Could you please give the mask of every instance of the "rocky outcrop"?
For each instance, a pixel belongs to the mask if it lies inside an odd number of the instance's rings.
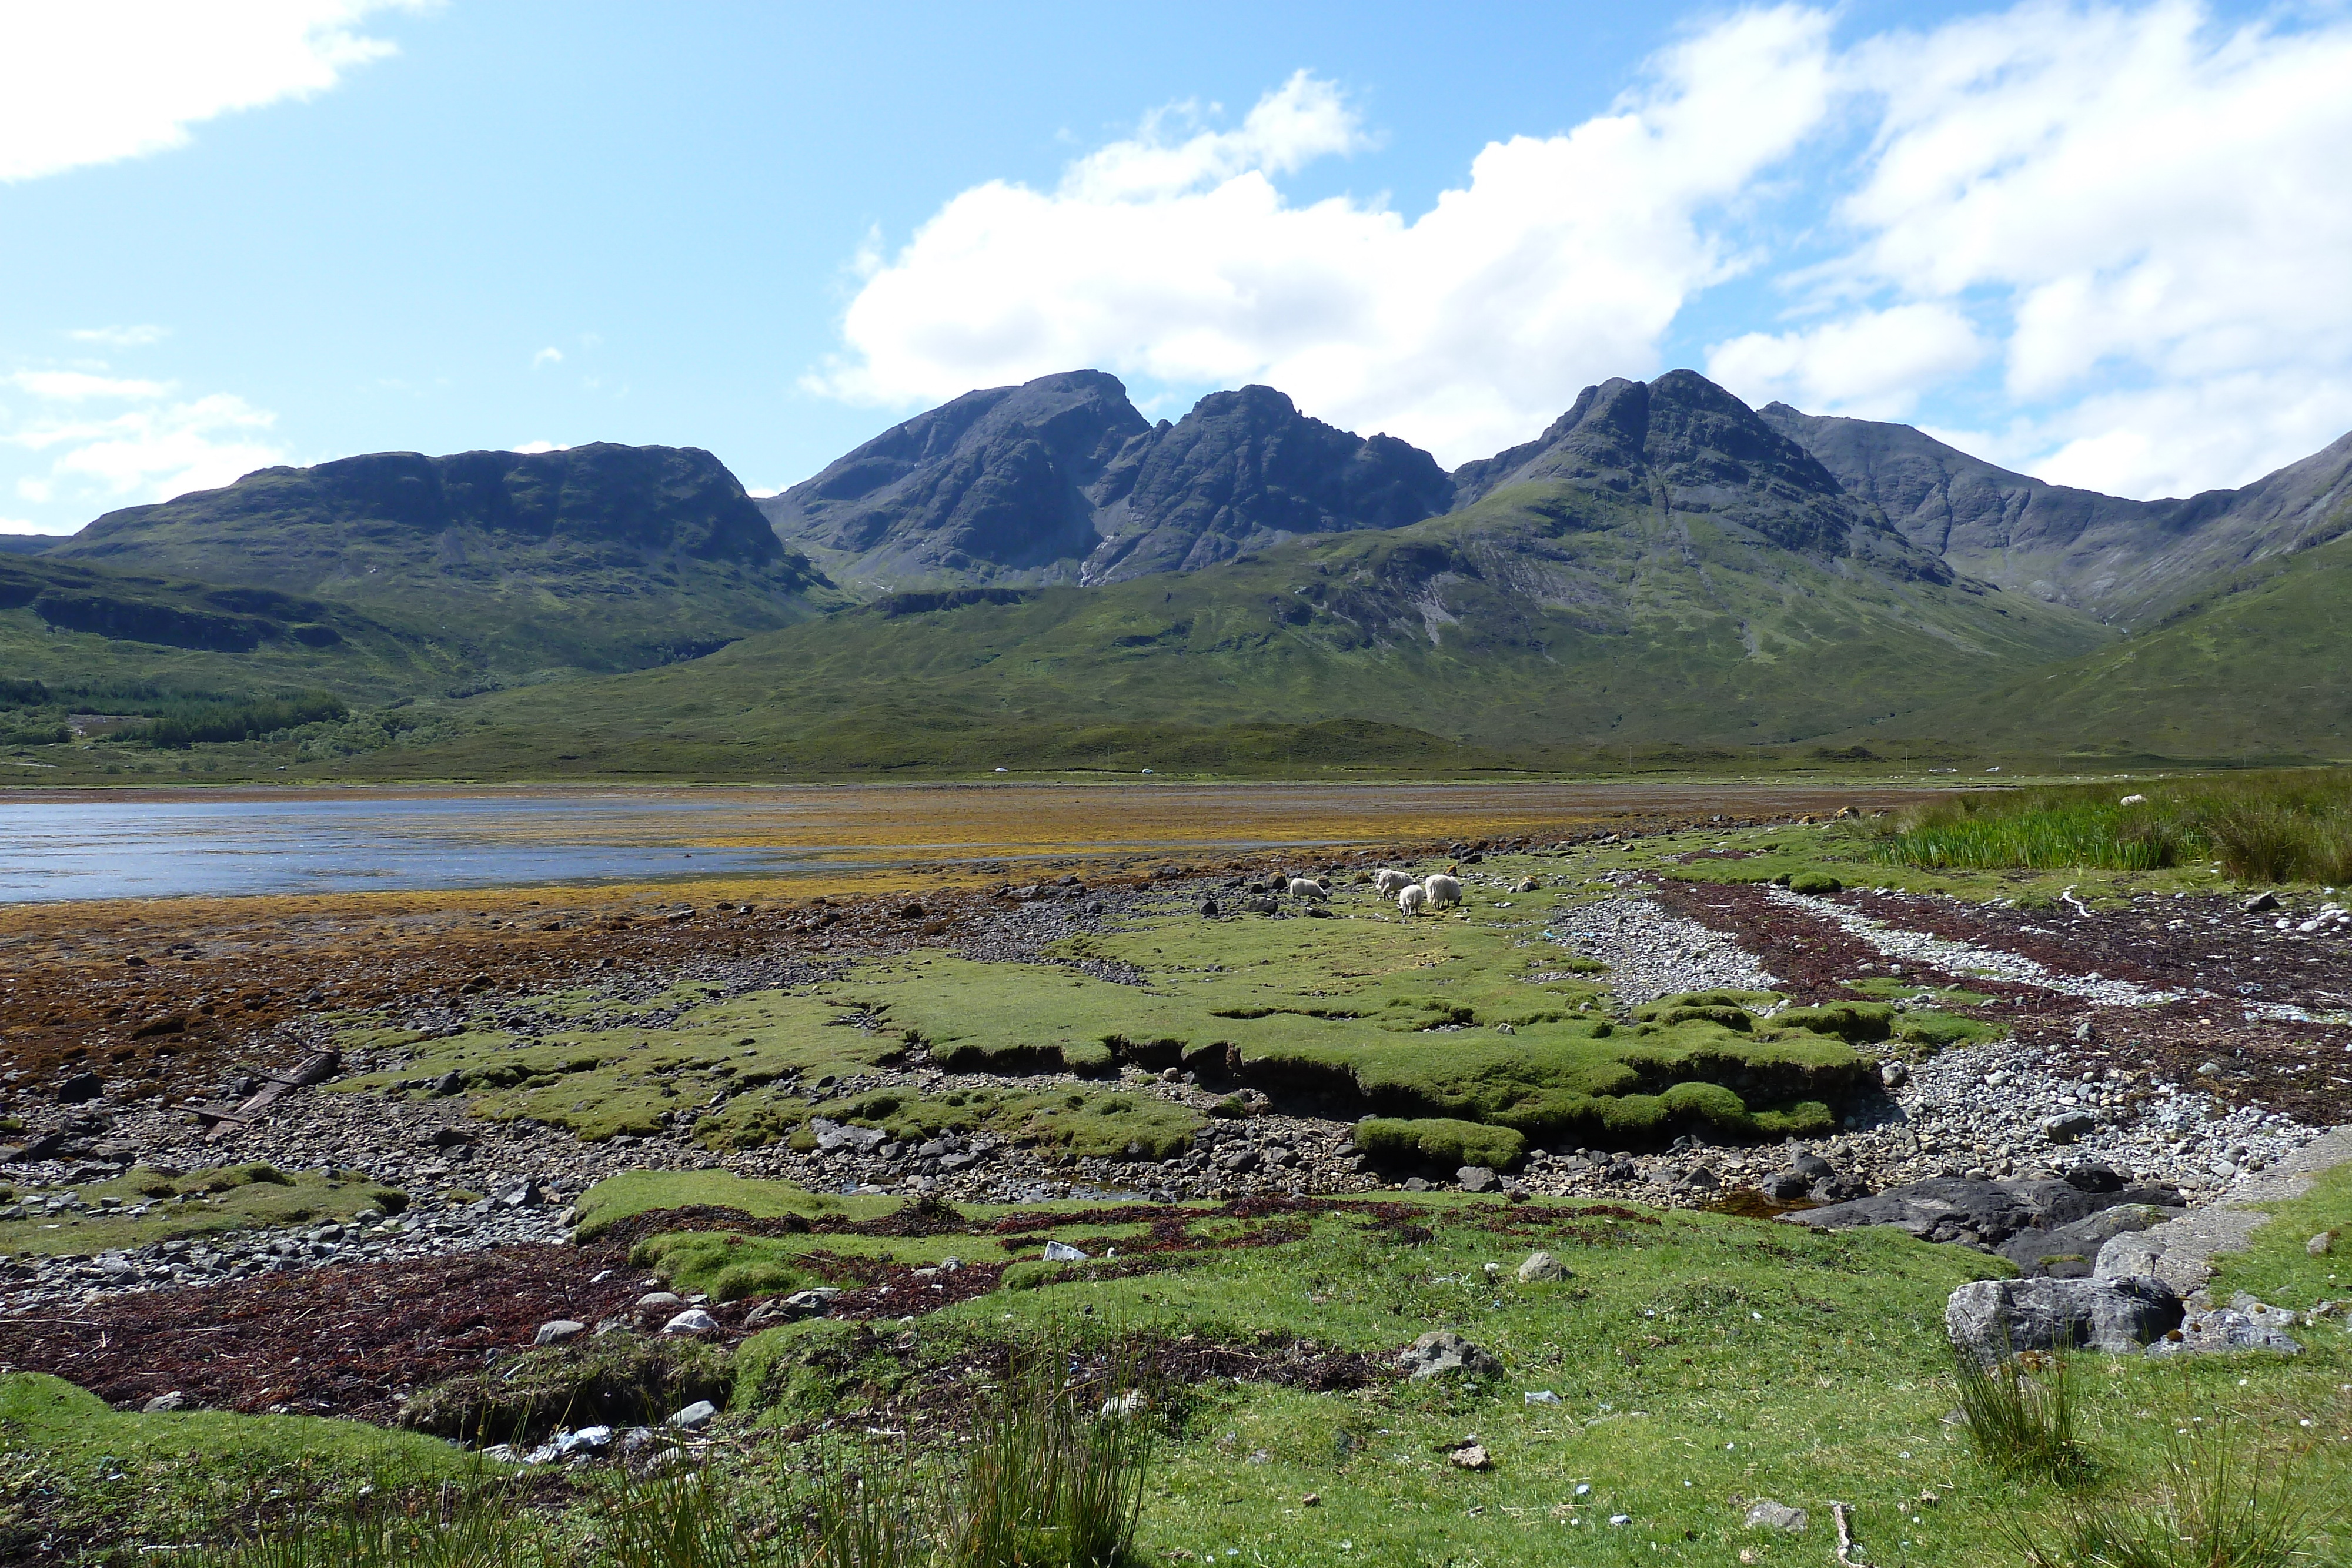
[[[1453,486],[1430,455],[1384,434],[1366,439],[1301,414],[1284,393],[1259,385],[1210,394],[1178,423],[1154,425],[1135,410],[1115,376],[1086,370],[966,394],[887,432],[761,506],[780,537],[814,551],[846,580],[866,586],[1094,582],[1202,568],[1295,536],[1406,525],[1446,509]]]
[[[2154,1208],[2163,1215],[2180,1211],[2180,1195],[2171,1188],[2130,1186],[2105,1167],[2087,1166],[2060,1177],[2000,1181],[1941,1176],[1902,1186],[1879,1194],[1784,1216],[1783,1220],[1813,1228],[1839,1229],[1873,1225],[1893,1226],[1927,1241],[1961,1241],[1990,1251],[2016,1239],[2035,1257],[2062,1232],[2059,1252],[2069,1255],[2082,1245],[2072,1227],[2110,1210],[2127,1209],[2139,1226],[2155,1223],[2138,1211]]]

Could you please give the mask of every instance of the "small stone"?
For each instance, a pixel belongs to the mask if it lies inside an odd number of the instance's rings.
[[[1523,1404],[1532,1406],[1557,1406],[1562,1404],[1561,1397],[1550,1389],[1527,1391],[1523,1395]]]
[[[142,1406],[143,1414],[160,1414],[175,1412],[184,1408],[187,1402],[184,1394],[180,1391],[174,1390],[152,1397]]]
[[[534,1345],[562,1344],[578,1337],[586,1332],[586,1325],[579,1321],[568,1320],[555,1320],[545,1322],[539,1326],[533,1341]]]
[[[2274,892],[2265,891],[2245,900],[2242,906],[2245,912],[2252,914],[2266,913],[2280,908],[2280,900]]]
[[[1537,1250],[1529,1255],[1517,1269],[1516,1277],[1522,1283],[1556,1281],[1565,1277],[1567,1271],[1556,1258],[1546,1250]]]
[[[1075,1247],[1057,1240],[1049,1240],[1045,1247],[1044,1259],[1049,1261],[1076,1261],[1087,1260],[1088,1255]]]
[[[1910,1080],[1910,1070],[1905,1063],[1898,1061],[1887,1061],[1880,1067],[1880,1077],[1883,1085],[1889,1089],[1900,1088]]]
[[[665,1324],[662,1332],[666,1334],[698,1335],[717,1333],[719,1325],[710,1314],[698,1308],[691,1308],[677,1314]]]
[[[1300,1500],[1300,1506],[1307,1508],[1315,1508],[1320,1505],[1321,1500],[1318,1494],[1310,1492],[1303,1496]]]
[[[709,1401],[700,1400],[688,1405],[667,1418],[667,1425],[674,1428],[688,1431],[699,1431],[709,1424],[718,1413],[715,1406]]]
[[[2340,1232],[2330,1228],[2312,1236],[2306,1242],[2306,1253],[2313,1257],[2326,1256],[2331,1253]]]
[[[1487,1450],[1481,1445],[1474,1443],[1449,1451],[1448,1461],[1457,1468],[1482,1472],[1492,1468],[1493,1461]]]
[[[650,1316],[672,1312],[686,1305],[683,1299],[675,1293],[667,1291],[654,1291],[642,1296],[635,1302],[633,1310],[640,1315]]]
[[[1744,1517],[1745,1525],[1750,1529],[1771,1529],[1793,1533],[1805,1531],[1810,1517],[1804,1510],[1789,1507],[1769,1498],[1757,1500],[1748,1509]]]

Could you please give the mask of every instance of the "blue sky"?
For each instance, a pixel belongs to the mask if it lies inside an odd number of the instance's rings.
[[[215,9],[94,3],[0,18],[0,531],[70,531],[95,515],[283,460],[605,440],[708,446],[757,491],[791,484],[906,413],[968,387],[1095,362],[1170,416],[1214,387],[1265,379],[1334,423],[1392,430],[1457,462],[1533,434],[1588,381],[1693,365],[1755,400],[1914,421],[2014,465],[2135,495],[2240,483],[2352,428],[2351,32],[2343,9],[1916,5],[1643,8],[1620,5],[679,6],[289,0]]]

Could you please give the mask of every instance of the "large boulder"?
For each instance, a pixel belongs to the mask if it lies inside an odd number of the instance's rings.
[[[2181,1324],[2182,1301],[2170,1287],[2150,1277],[2118,1279],[2029,1279],[1973,1281],[1956,1290],[1947,1301],[1946,1326],[1954,1347],[1987,1364],[2013,1352],[2086,1349],[2110,1354],[2138,1354]]]

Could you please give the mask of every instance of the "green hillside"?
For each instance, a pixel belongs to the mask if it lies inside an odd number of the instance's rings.
[[[1466,511],[1407,528],[1297,544],[1209,570],[1095,588],[905,595],[743,642],[688,665],[490,695],[466,706],[483,720],[460,739],[400,753],[401,772],[499,772],[563,762],[551,770],[742,773],[1034,762],[1030,747],[1066,747],[1074,734],[1159,731],[1169,745],[1229,726],[1294,726],[1341,718],[1399,725],[1483,747],[1523,748],[1688,743],[1740,746],[1800,741],[1953,697],[2110,639],[2086,618],[1967,582],[1938,581],[1883,529],[1802,551],[1776,545],[1719,511],[1664,509],[1557,480],[1500,490]],[[1127,755],[1155,767],[1152,746],[1128,744]]]
[[[109,570],[42,557],[0,556],[0,675],[16,682],[38,682],[65,695],[88,690],[92,704],[104,705],[104,693],[147,684],[185,691],[243,692],[324,687],[356,702],[383,703],[421,690],[438,690],[471,677],[474,666],[446,644],[337,603],[265,589],[219,586],[152,572]],[[119,711],[100,705],[86,711]]]
[[[2352,626],[2344,614],[2352,599],[2352,537],[2343,537],[2250,572],[2129,640],[1870,730],[1871,737],[1969,737],[1990,746],[2053,753],[2144,751],[2177,758],[2252,758],[2287,754],[2352,759]]]
[[[40,556],[331,600],[433,638],[467,664],[506,682],[530,680],[560,669],[629,670],[694,656],[748,633],[789,625],[841,599],[803,557],[782,545],[734,476],[706,451],[597,444],[552,453],[475,452],[443,457],[386,452],[302,468],[261,469],[226,487],[109,514]]]

